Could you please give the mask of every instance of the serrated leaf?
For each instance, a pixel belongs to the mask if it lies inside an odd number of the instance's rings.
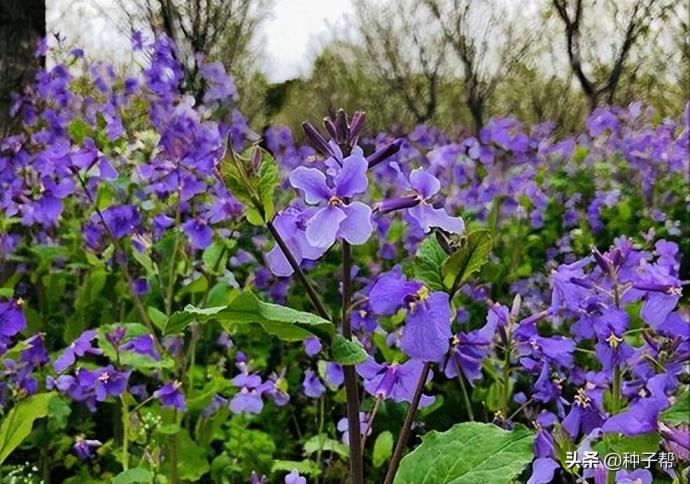
[[[446,483],[461,484],[477,484],[482,483],[507,484],[513,481],[533,458],[532,443],[535,435],[524,426],[518,424],[510,432],[492,424],[473,422],[464,422],[456,425],[446,432],[433,431],[425,435],[421,444],[402,460],[394,482],[398,484],[442,484]]]
[[[223,307],[199,308],[189,305],[178,316],[179,320],[176,324],[187,319],[202,321],[210,319],[216,320],[229,330],[232,325],[254,323],[261,325],[266,332],[285,341],[301,341],[315,335],[327,341],[331,341],[335,334],[335,327],[331,322],[313,314],[293,309],[288,307],[261,301],[250,291],[245,291],[237,297],[228,305]]]
[[[334,439],[330,438],[325,434],[320,434],[311,437],[304,443],[303,447],[305,456],[308,456],[319,451],[326,451],[336,453],[344,457],[349,456],[348,448],[341,442]]]
[[[139,467],[136,467],[123,471],[112,478],[112,484],[123,484],[146,483],[153,482],[154,476],[151,470]]]
[[[0,425],[0,464],[2,464],[6,459],[24,440],[31,432],[35,420],[45,417],[48,413],[50,401],[57,395],[53,392],[47,392],[33,395],[17,403],[7,414]]]
[[[359,342],[349,340],[340,335],[335,335],[330,351],[331,360],[342,365],[355,365],[366,360],[368,356],[365,350]]]
[[[374,444],[372,461],[374,467],[379,468],[391,457],[393,448],[393,434],[389,431],[382,431],[377,437]]]
[[[415,278],[433,291],[442,291],[445,289],[443,284],[442,267],[448,256],[433,235],[424,240],[418,249],[413,262]]]
[[[492,240],[491,233],[487,230],[478,230],[470,233],[464,238],[464,242],[461,247],[448,257],[442,267],[443,281],[446,288],[451,289],[456,289],[470,278],[472,274],[480,269],[487,262],[492,246]]]
[[[676,402],[672,406],[661,413],[660,420],[665,423],[672,425],[690,424],[690,389],[689,389],[679,395]]]

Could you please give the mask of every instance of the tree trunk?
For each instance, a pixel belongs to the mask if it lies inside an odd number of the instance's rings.
[[[10,111],[13,101],[13,93],[20,93],[25,86],[32,81],[37,71],[43,67],[44,58],[34,56],[39,39],[46,37],[46,11],[45,0],[1,0],[0,5],[0,135],[4,135],[10,132],[18,123],[10,117]]]

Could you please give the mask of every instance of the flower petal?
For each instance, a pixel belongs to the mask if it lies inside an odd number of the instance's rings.
[[[359,245],[365,243],[370,236],[373,230],[371,222],[371,208],[361,202],[354,202],[342,208],[347,217],[340,223],[340,227],[337,235],[343,238],[352,245]]]
[[[401,341],[401,347],[404,352],[413,358],[417,358],[426,361],[438,361],[449,351],[449,340],[452,336],[450,328],[451,314],[448,295],[440,292],[433,292],[426,301],[417,303],[407,316]]]
[[[292,186],[303,191],[305,196],[305,201],[309,204],[316,204],[320,202],[328,201],[331,195],[331,189],[327,186],[325,175],[319,170],[314,168],[298,167],[290,174],[289,179]]]
[[[363,193],[366,189],[368,185],[368,180],[366,174],[368,163],[364,157],[360,154],[352,154],[343,161],[343,166],[339,173],[335,176],[336,194],[340,197],[351,197],[356,194]]]
[[[326,248],[334,244],[341,222],[346,218],[345,212],[339,208],[331,205],[327,205],[317,211],[313,217],[307,222],[306,236],[308,243],[313,246]]]
[[[430,198],[440,190],[440,181],[434,176],[421,169],[414,169],[410,175],[410,184],[414,190],[418,192],[424,199]]]
[[[438,227],[448,232],[460,234],[464,231],[465,227],[462,218],[458,217],[452,217],[447,214],[444,208],[440,208],[436,209],[427,203],[423,202],[418,205],[408,210],[409,214],[420,224],[424,231],[428,233],[432,227]]]

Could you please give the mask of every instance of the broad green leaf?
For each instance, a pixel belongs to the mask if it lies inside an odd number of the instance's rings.
[[[424,436],[421,444],[402,460],[394,482],[398,484],[443,484],[447,483],[460,484],[507,484],[513,481],[533,458],[532,443],[535,435],[523,425],[516,425],[511,432],[491,424],[474,422],[464,422],[456,425],[447,431],[442,433],[433,431]]]
[[[182,321],[185,315],[197,320],[213,319],[218,321],[225,327],[239,324],[256,323],[260,324],[267,333],[286,341],[300,341],[314,335],[322,338],[330,342],[335,333],[335,327],[331,322],[313,314],[274,304],[261,301],[251,291],[245,291],[225,307],[205,308],[198,308],[188,305],[179,317]]]
[[[442,268],[443,278],[443,282],[446,288],[451,289],[456,289],[470,278],[472,274],[480,269],[487,262],[492,246],[492,239],[490,231],[486,230],[478,230],[470,233],[462,239],[461,247],[448,257]]]
[[[445,290],[443,282],[443,278],[441,270],[448,256],[440,245],[435,236],[431,235],[424,240],[418,249],[414,261],[414,274],[416,279],[433,291],[441,291]]]
[[[342,365],[355,365],[366,360],[368,355],[365,350],[359,342],[349,340],[340,335],[335,335],[331,348],[331,360]]]
[[[319,434],[308,439],[304,444],[304,455],[307,456],[316,453],[320,450],[323,452],[326,451],[336,453],[342,456],[347,457],[349,453],[347,447],[341,442],[334,439],[330,438],[325,434]]]
[[[123,471],[112,478],[112,484],[124,484],[147,483],[153,482],[154,478],[153,472],[151,470],[139,467],[136,467]]]
[[[198,482],[202,476],[209,472],[210,466],[206,457],[204,450],[195,443],[186,430],[176,434],[179,441],[179,453],[180,457],[179,462],[179,476],[181,479]]]
[[[659,450],[660,435],[656,432],[633,437],[629,437],[619,434],[609,434],[604,436],[603,441],[608,453],[615,453],[620,455],[633,453],[641,455],[647,453],[655,453]]]
[[[379,468],[391,457],[393,448],[393,434],[389,431],[382,431],[377,437],[374,444],[372,461],[375,468]]]
[[[0,464],[2,464],[6,459],[23,441],[31,432],[34,421],[47,415],[50,401],[57,395],[53,392],[47,392],[33,395],[15,405],[7,414],[0,425]]]
[[[689,389],[679,395],[674,405],[661,413],[660,420],[665,423],[672,425],[690,424],[690,389]]]

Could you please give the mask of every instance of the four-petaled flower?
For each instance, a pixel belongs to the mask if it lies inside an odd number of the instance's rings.
[[[368,164],[362,153],[361,149],[355,148],[350,156],[344,159],[341,167],[333,178],[333,186],[329,185],[323,172],[314,168],[298,167],[289,176],[291,185],[304,193],[306,203],[313,205],[324,205],[307,221],[305,236],[310,245],[319,248],[328,248],[340,237],[353,245],[364,244],[371,234],[373,229],[371,222],[371,208],[362,202],[350,201],[352,197],[365,191],[368,184],[366,173]]]

